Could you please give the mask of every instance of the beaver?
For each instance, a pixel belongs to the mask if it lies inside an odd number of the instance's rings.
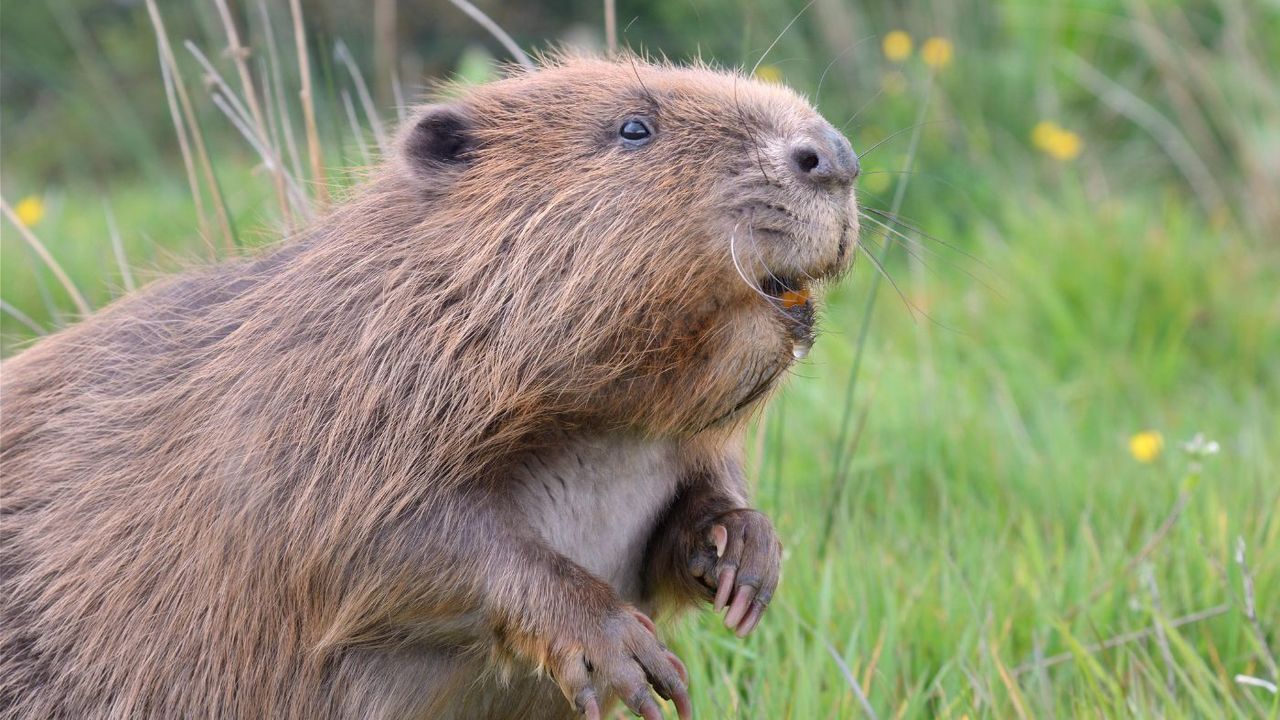
[[[664,714],[654,692],[690,717],[686,668],[658,639],[651,619],[709,602],[739,636],[756,627],[778,583],[781,546],[767,517],[750,507],[741,451],[744,423],[813,341],[816,291],[847,268],[857,244],[856,157],[848,141],[793,90],[711,67],[565,54],[479,87],[447,92],[411,115],[390,154],[361,187],[308,228],[264,251],[160,280],[18,354],[3,365],[0,707],[5,717],[434,718],[598,718],[617,702],[651,720]]]

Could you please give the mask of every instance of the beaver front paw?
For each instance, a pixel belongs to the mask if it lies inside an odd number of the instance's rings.
[[[713,593],[716,613],[727,607],[724,623],[740,637],[744,637],[754,630],[773,595],[778,583],[781,563],[781,544],[767,516],[753,509],[735,509],[716,516],[707,523],[702,545],[695,551],[690,562],[690,573]]]
[[[680,720],[690,720],[691,704],[687,689],[688,675],[684,664],[658,640],[653,621],[637,610],[623,607],[612,610],[588,629],[575,633],[576,637],[554,644],[547,666],[564,695],[587,720],[600,720],[602,711],[614,696],[619,698],[633,713],[648,720],[662,720],[664,714],[650,692],[650,687],[665,699],[674,703]]]

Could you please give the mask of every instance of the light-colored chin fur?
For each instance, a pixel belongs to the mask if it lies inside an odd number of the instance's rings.
[[[811,310],[815,314],[820,306],[822,285],[845,270],[850,264],[858,243],[859,226],[855,199],[851,193],[846,207],[840,208],[829,202],[815,203],[813,224],[822,226],[823,231],[807,241],[769,237],[771,246],[766,252],[757,246],[757,264],[750,269],[757,275],[748,275],[735,242],[732,256],[736,280],[752,284],[752,294],[741,301],[751,309],[736,320],[755,341],[756,351],[739,354],[741,383],[735,393],[743,407],[737,408],[736,415],[762,403],[771,388],[781,382],[792,364],[807,357],[813,341],[813,327],[797,331],[791,318],[776,300],[763,296],[752,278],[781,273],[804,279],[805,289],[811,293]]]
[[[821,286],[848,269],[858,244],[859,226],[856,197],[851,192],[843,206],[834,199],[807,192],[801,223],[809,226],[814,232],[804,234],[756,233],[740,220],[724,235],[732,270],[725,282],[738,287],[735,300],[728,304],[739,308],[726,322],[737,326],[738,334],[752,350],[740,353],[726,353],[731,367],[735,364],[742,381],[734,393],[741,400],[757,388],[763,377],[774,375],[772,385],[781,380],[790,364],[807,356],[813,337],[797,338],[793,322],[780,306],[777,298],[768,297],[760,287],[761,279],[773,274],[802,279],[806,290],[812,293],[812,306],[815,313],[820,306]],[[780,192],[781,202],[798,205],[791,192]]]
[[[784,275],[813,282],[835,278],[850,265],[858,240],[860,228],[856,197],[852,192],[843,200],[804,189],[785,185],[776,191],[776,200],[771,203],[788,209],[795,217],[791,220],[735,208],[736,212],[728,212],[720,222],[718,234],[736,279],[750,286],[757,286],[760,280],[771,275]]]

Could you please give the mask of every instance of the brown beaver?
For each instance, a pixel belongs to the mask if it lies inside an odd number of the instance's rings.
[[[365,185],[308,230],[257,257],[231,261],[154,284],[25,351],[3,365],[0,707],[5,717],[434,718],[597,718],[616,700],[650,720],[663,714],[650,689],[690,715],[684,667],[657,639],[648,616],[711,600],[740,636],[753,630],[776,587],[781,549],[768,519],[748,507],[739,449],[743,420],[809,345],[813,323],[812,284],[845,268],[856,240],[855,156],[847,141],[792,91],[734,74],[640,61],[563,57],[419,110],[399,138],[398,152]]]

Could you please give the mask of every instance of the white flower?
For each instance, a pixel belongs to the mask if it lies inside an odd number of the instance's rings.
[[[1220,450],[1220,446],[1218,442],[1213,440],[1207,439],[1203,433],[1197,433],[1194,437],[1189,440],[1182,443],[1183,449],[1189,454],[1198,459],[1218,454]]]

